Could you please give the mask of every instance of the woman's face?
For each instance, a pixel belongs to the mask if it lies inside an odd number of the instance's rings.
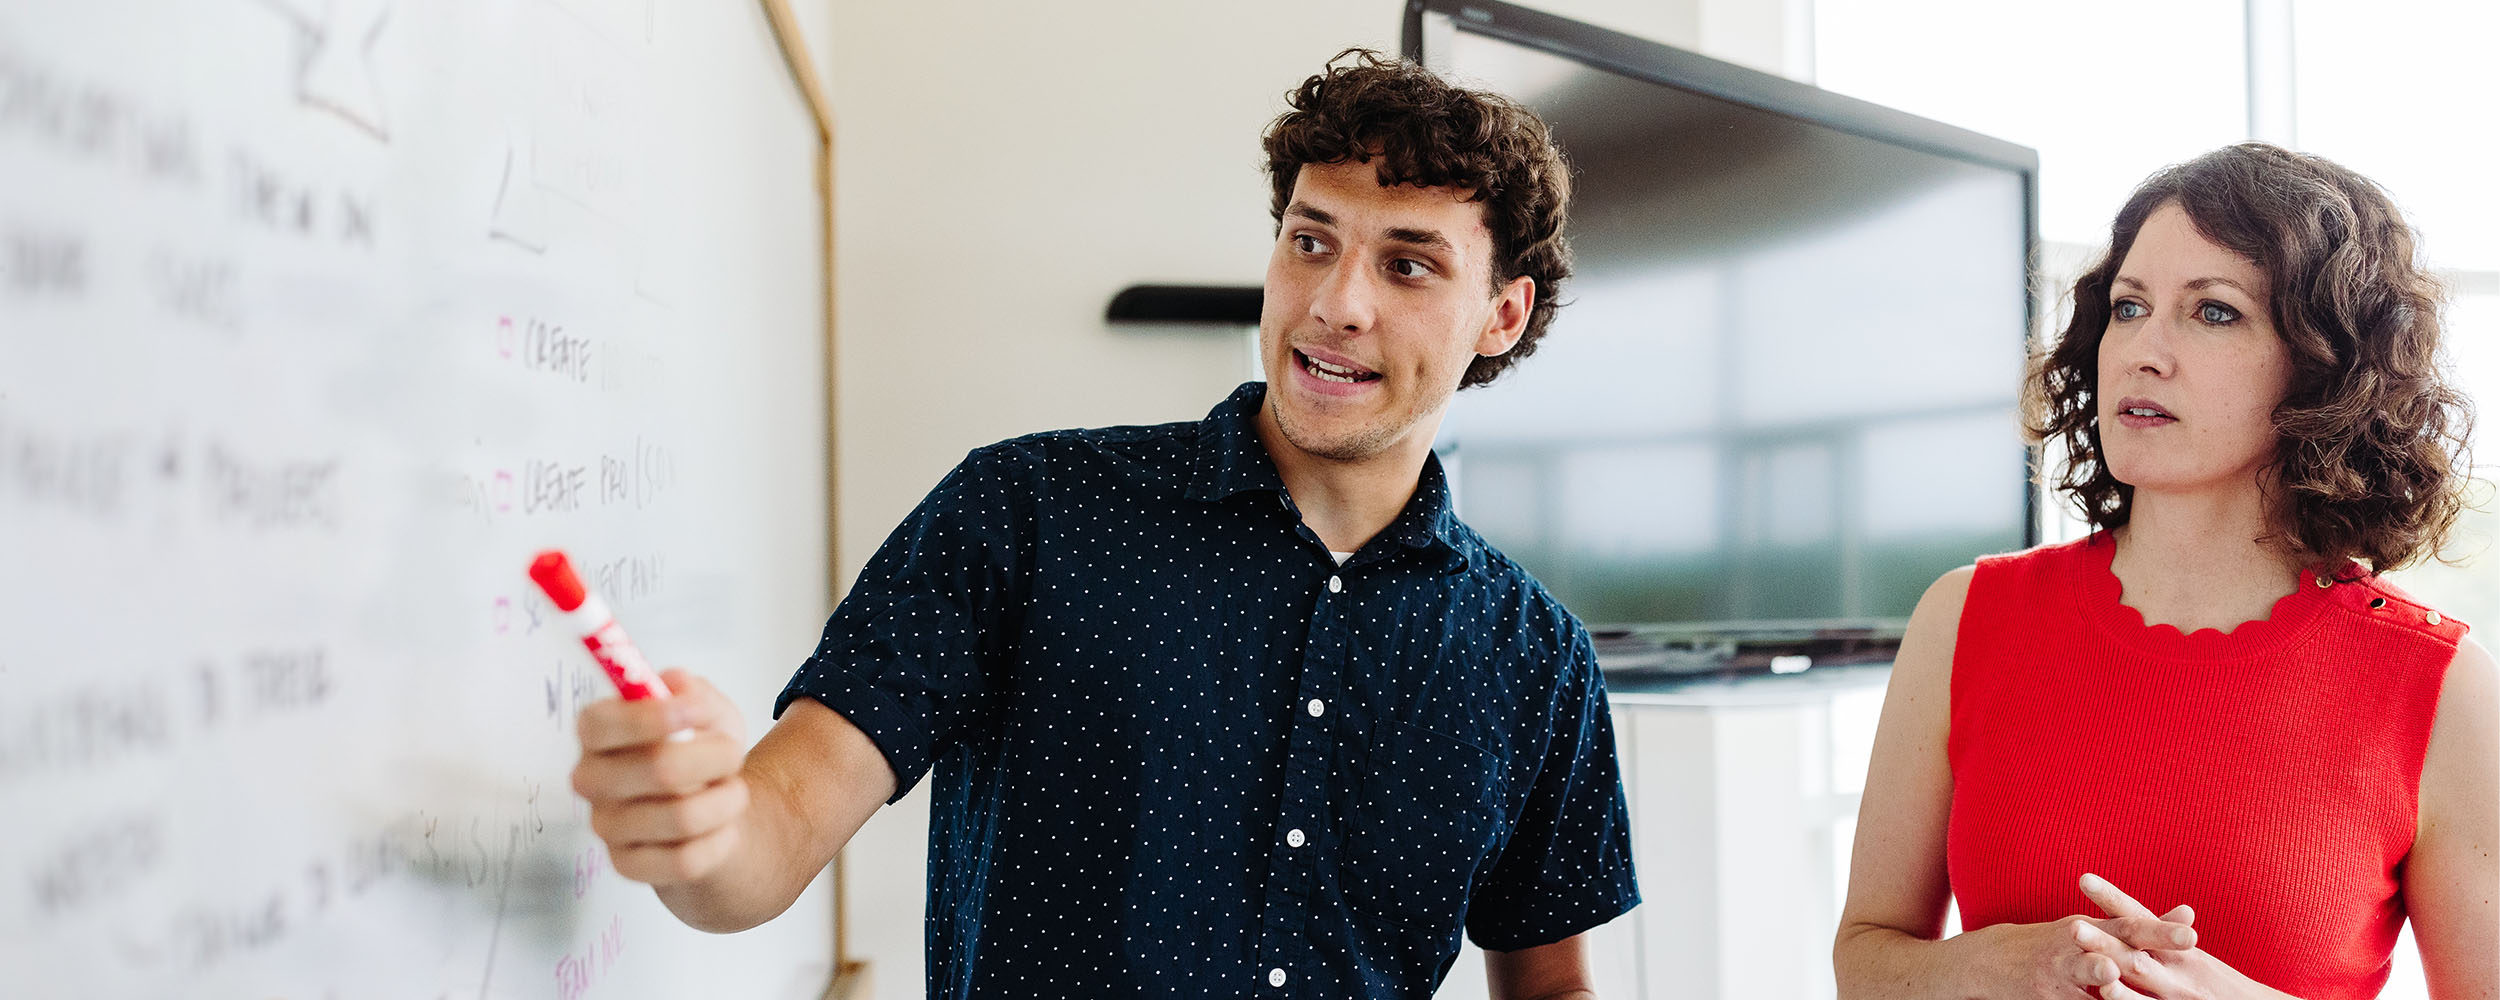
[[[2112,475],[2138,492],[2184,492],[2257,487],[2257,472],[2272,463],[2278,438],[2271,416],[2287,391],[2291,370],[2289,354],[2270,320],[2268,276],[2256,264],[2207,240],[2175,202],[2158,208],[2148,219],[2122,262],[2111,289],[2110,317],[2098,349],[2096,405],[2103,460]]]

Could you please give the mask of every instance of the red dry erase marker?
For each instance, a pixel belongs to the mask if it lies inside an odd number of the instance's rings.
[[[668,698],[671,692],[619,626],[602,600],[582,584],[562,550],[541,551],[529,567],[529,575],[578,631],[585,646],[607,673],[624,699]]]

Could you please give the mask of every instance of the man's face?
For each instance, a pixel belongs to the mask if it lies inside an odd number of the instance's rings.
[[[1269,386],[1265,408],[1287,445],[1312,457],[1354,463],[1401,448],[1425,449],[1468,365],[1479,355],[1499,355],[1515,344],[1526,323],[1534,283],[1523,276],[1494,291],[1491,280],[1492,237],[1484,222],[1484,207],[1459,188],[1379,185],[1375,163],[1344,162],[1301,166],[1267,270],[1260,328],[1261,360]]]

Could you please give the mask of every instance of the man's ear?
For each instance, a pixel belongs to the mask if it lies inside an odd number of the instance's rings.
[[[1512,279],[1501,291],[1486,327],[1475,344],[1475,354],[1488,357],[1499,356],[1511,350],[1523,334],[1532,312],[1535,295],[1534,279],[1524,275]]]

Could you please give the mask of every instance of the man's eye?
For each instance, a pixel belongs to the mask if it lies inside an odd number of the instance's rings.
[[[1390,268],[1398,275],[1411,278],[1427,276],[1431,271],[1428,265],[1420,261],[1410,258],[1399,258],[1392,261]]]
[[[2240,318],[2240,314],[2236,310],[2218,303],[2208,302],[2201,305],[2199,311],[2199,318],[2204,322],[2211,325],[2226,325]]]
[[[2111,308],[2113,317],[2122,320],[2132,320],[2140,318],[2146,314],[2146,307],[2141,303],[2131,299],[2127,299],[2114,303]]]
[[[1300,253],[1313,254],[1321,252],[1324,248],[1316,237],[1308,234],[1297,234],[1290,238],[1293,245]]]

